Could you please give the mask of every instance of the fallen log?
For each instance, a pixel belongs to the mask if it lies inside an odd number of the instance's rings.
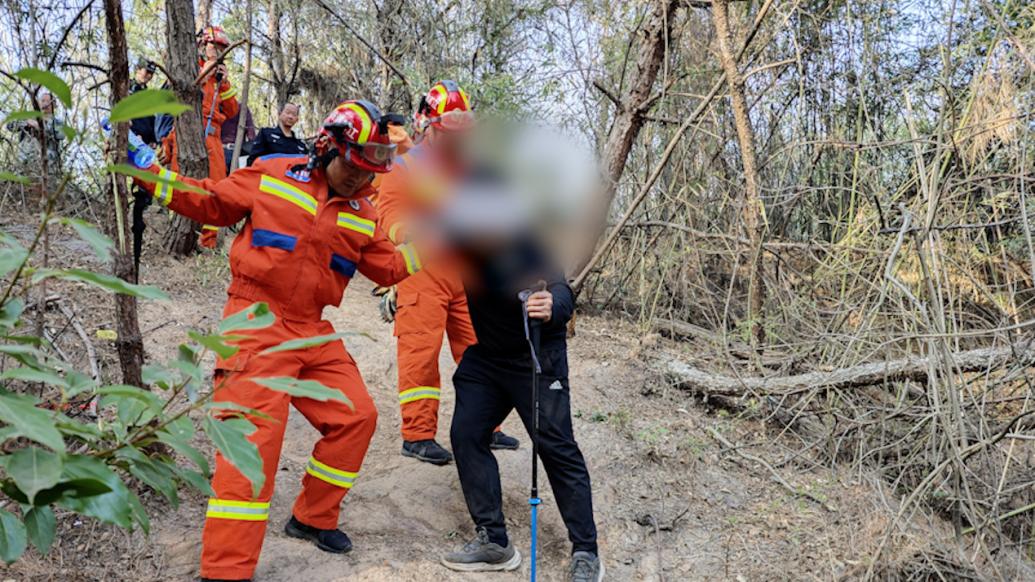
[[[763,378],[759,377],[746,377],[736,378],[705,371],[673,358],[667,359],[663,365],[665,372],[680,388],[704,395],[739,397],[747,395],[789,395],[821,388],[830,389],[843,389],[877,385],[892,382],[909,382],[923,383],[927,381],[930,369],[941,365],[941,361],[930,362],[928,357],[916,356],[895,360],[862,364],[830,371],[817,371],[794,375]],[[1035,351],[1032,346],[1014,347],[1007,346],[999,348],[983,348],[952,354],[954,369],[959,372],[977,372],[999,368],[1020,356],[1020,364],[1031,365]]]

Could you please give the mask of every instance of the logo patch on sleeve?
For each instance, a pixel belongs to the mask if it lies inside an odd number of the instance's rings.
[[[563,388],[562,384],[558,381],[560,380],[555,380],[547,387],[551,390],[562,390]]]

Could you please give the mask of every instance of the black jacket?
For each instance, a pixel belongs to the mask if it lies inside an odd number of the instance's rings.
[[[529,353],[529,345],[526,338],[523,310],[519,294],[522,290],[534,288],[539,280],[545,281],[553,297],[553,307],[550,321],[543,324],[541,334],[541,353],[566,349],[566,325],[573,315],[575,304],[573,292],[559,269],[555,268],[546,256],[530,243],[521,242],[488,257],[469,260],[472,266],[465,280],[465,287],[471,319],[478,341],[478,350],[489,355],[504,357],[520,357]]]
[[[307,147],[304,141],[295,137],[287,137],[279,127],[265,128],[260,130],[252,145],[248,165],[252,165],[254,161],[260,157],[271,154],[304,155],[307,151]]]

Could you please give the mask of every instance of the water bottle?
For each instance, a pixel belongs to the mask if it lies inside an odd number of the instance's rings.
[[[128,137],[128,157],[131,163],[136,167],[142,169],[150,168],[154,162],[155,158],[155,152],[136,134],[130,129]],[[110,136],[112,131],[112,127],[108,118],[104,118],[101,122],[101,127],[106,135]]]

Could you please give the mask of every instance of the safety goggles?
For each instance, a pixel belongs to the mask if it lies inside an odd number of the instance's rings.
[[[469,111],[456,110],[452,110],[435,117],[428,117],[426,122],[448,131],[460,131],[468,129],[473,126],[475,118],[473,112]]]
[[[358,162],[357,165],[361,167],[369,165],[372,171],[386,171],[390,166],[396,151],[396,144],[391,144],[369,143],[364,145],[352,144],[347,144],[349,161]],[[359,159],[353,159],[354,156]]]

